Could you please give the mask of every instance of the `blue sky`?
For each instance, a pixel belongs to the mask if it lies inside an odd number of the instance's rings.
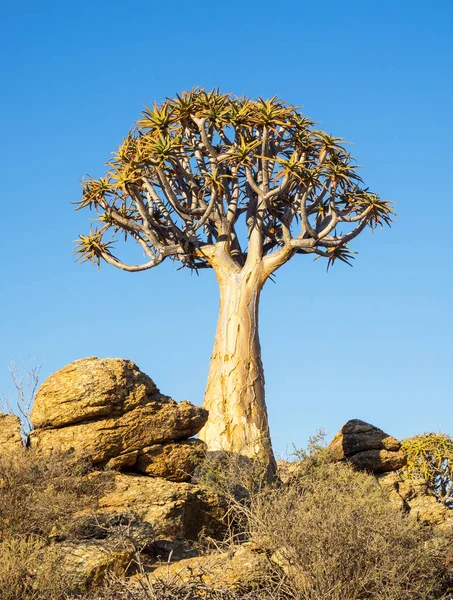
[[[1,95],[2,235],[0,239],[0,390],[9,390],[8,362],[36,358],[44,376],[83,356],[117,356],[133,359],[168,395],[202,404],[217,316],[218,296],[213,273],[194,276],[166,264],[145,273],[127,274],[106,266],[100,270],[73,262],[73,239],[89,230],[88,212],[73,212],[83,174],[96,176],[146,104],[200,84],[254,97],[278,95],[299,106],[324,129],[354,142],[352,150],[370,187],[396,202],[399,216],[392,229],[364,233],[352,248],[358,251],[353,269],[340,264],[326,274],[325,263],[299,256],[278,272],[276,284],[268,283],[263,292],[260,323],[270,422],[276,453],[283,453],[292,443],[300,447],[321,426],[331,436],[350,418],[366,419],[399,437],[436,429],[453,434],[452,352],[453,300],[451,217],[452,202],[453,6],[449,0],[312,2],[212,1],[158,3],[151,0],[79,0],[75,2],[3,0],[0,30]]]

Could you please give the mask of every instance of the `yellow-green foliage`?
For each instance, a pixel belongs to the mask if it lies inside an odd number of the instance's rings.
[[[404,440],[402,447],[407,455],[407,464],[400,474],[406,479],[421,479],[426,482],[430,491],[446,506],[453,508],[453,438],[446,434],[440,433],[425,433]]]

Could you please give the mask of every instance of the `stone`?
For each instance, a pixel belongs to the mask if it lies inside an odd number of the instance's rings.
[[[144,449],[140,454],[136,463],[136,470],[155,477],[162,477],[170,481],[181,482],[190,480],[196,468],[202,461],[205,454],[205,443],[195,438],[183,441],[156,445]]]
[[[20,419],[15,415],[6,414],[0,413],[0,457],[4,456],[8,456],[20,450],[24,449],[24,445],[21,436]]]
[[[136,515],[137,520],[151,525],[154,532],[154,539],[159,542],[165,541],[186,540],[196,541],[202,532],[208,536],[219,539],[223,536],[225,529],[224,518],[226,509],[222,499],[216,495],[208,493],[197,485],[189,483],[177,483],[160,478],[126,473],[114,472],[112,476],[112,486],[99,498],[97,512],[101,515],[108,515],[130,513]]]
[[[66,451],[73,450],[78,454],[86,457],[93,463],[116,469],[133,468],[143,450],[155,445],[187,439],[199,432],[207,420],[207,411],[186,401],[178,403],[167,396],[162,395],[149,377],[141,372],[133,362],[120,359],[105,359],[89,358],[76,361],[50,376],[39,389],[32,413],[32,421],[36,429],[30,433],[29,444],[39,452]],[[190,462],[188,456],[190,452],[186,451],[185,465]],[[172,463],[177,464],[175,451]]]
[[[405,512],[419,521],[424,524],[453,530],[453,511],[448,508],[437,500],[429,491],[426,483],[422,480],[401,479],[397,473],[387,473],[376,478],[381,487],[387,492],[390,502],[398,506]]]
[[[280,481],[284,484],[288,484],[297,473],[299,468],[299,464],[295,461],[293,462],[281,459],[277,461],[277,476]]]
[[[115,457],[118,466],[132,467],[140,451],[154,445],[187,438],[197,433],[206,421],[208,412],[185,401],[178,403],[168,398],[163,402],[153,402],[129,411],[122,415],[58,428],[36,429],[30,433],[30,446],[42,452],[75,450],[78,454],[86,456],[94,464],[106,464]]]
[[[52,374],[41,385],[36,395],[31,415],[31,420],[34,428],[58,427],[107,417],[119,416],[128,411],[148,403],[150,396],[160,393],[155,383],[131,361],[122,359],[89,357],[75,361]]]
[[[392,472],[401,468],[406,464],[406,455],[401,451],[375,450],[367,450],[347,457],[347,461],[354,465],[357,469],[374,473]]]
[[[355,419],[347,422],[329,445],[329,450],[334,460],[341,461],[345,460],[353,464],[356,468],[374,473],[380,473],[393,471],[403,467],[406,463],[406,455],[401,449],[401,442],[378,428],[361,420]]]
[[[265,552],[260,551],[250,543],[244,543],[232,548],[227,552],[215,552],[182,560],[172,563],[167,563],[156,566],[147,576],[152,581],[169,579],[175,581],[184,582],[197,580],[213,588],[229,589],[234,588],[258,588],[264,584],[268,583],[272,566]]]
[[[134,549],[132,545],[105,541],[89,540],[90,541],[66,542],[57,545],[63,557],[62,567],[68,572],[74,590],[82,592],[99,588],[107,579],[114,576],[123,578],[134,559]],[[51,545],[48,551],[52,551]]]

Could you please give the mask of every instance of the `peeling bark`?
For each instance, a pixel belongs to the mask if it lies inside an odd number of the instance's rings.
[[[209,412],[208,421],[198,436],[205,441],[210,451],[224,450],[238,453],[248,457],[264,459],[273,470],[275,463],[271,447],[264,389],[264,376],[258,332],[258,306],[260,294],[265,280],[260,263],[251,270],[216,270],[220,288],[220,309],[215,340],[206,390],[204,406]]]

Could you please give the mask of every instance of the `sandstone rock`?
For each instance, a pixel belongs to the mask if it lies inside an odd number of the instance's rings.
[[[228,552],[217,552],[182,560],[172,563],[159,565],[153,569],[149,575],[150,580],[168,579],[177,580],[183,582],[197,580],[214,588],[224,588],[228,589],[236,587],[256,588],[269,581],[269,575],[272,570],[271,564],[265,553],[259,551],[248,542],[233,548]]]
[[[143,450],[137,459],[136,468],[139,471],[155,477],[162,477],[171,481],[178,482],[189,481],[197,466],[202,460],[205,453],[205,444],[201,440],[193,439],[185,441],[152,446]]]
[[[99,514],[121,514],[128,512],[135,514],[140,521],[151,524],[157,541],[196,540],[202,531],[207,535],[217,538],[221,537],[224,532],[223,518],[225,514],[225,508],[220,498],[212,494],[207,493],[198,486],[190,483],[177,483],[168,481],[164,479],[117,472],[113,474],[113,486],[99,499],[98,510]]]
[[[109,543],[105,541],[84,541],[75,543],[65,542],[58,545],[59,550],[63,553],[63,568],[69,574],[75,590],[82,592],[100,587],[109,576],[123,577],[126,573],[134,558],[134,549],[132,545],[128,547],[122,544]],[[51,546],[48,551],[53,551]]]
[[[140,451],[153,445],[190,437],[199,431],[207,419],[207,411],[185,401],[178,403],[168,398],[163,402],[153,402],[129,411],[122,415],[109,418],[71,425],[55,429],[35,429],[30,436],[30,446],[44,452],[74,450],[78,453],[87,456],[95,464],[106,464],[115,457],[117,466],[132,466]]]
[[[20,420],[16,415],[0,414],[0,456],[10,455],[15,452],[24,448],[24,445],[22,441],[20,430]]]
[[[360,420],[356,419],[347,422],[329,445],[329,449],[333,458],[338,461],[345,460],[352,463],[359,469],[377,473],[387,472],[396,470],[404,466],[406,462],[406,456],[401,449],[401,443],[378,428]]]
[[[31,420],[35,428],[56,427],[107,417],[119,416],[128,411],[148,403],[150,396],[159,392],[154,382],[131,361],[120,359],[90,357],[74,361],[48,377],[40,387],[36,396],[31,416]]]
[[[299,466],[297,462],[293,462],[285,460],[277,460],[277,475],[280,481],[284,484],[289,483],[293,477],[293,476],[297,474]]]
[[[149,377],[142,373],[134,363],[120,359],[104,359],[90,358],[76,361],[49,377],[39,389],[32,413],[32,421],[36,429],[30,434],[30,446],[42,452],[75,450],[79,454],[85,455],[95,464],[107,465],[113,468],[130,468],[134,466],[142,450],[154,445],[186,439],[198,433],[207,419],[207,411],[186,401],[178,403],[166,396],[162,395]],[[173,464],[177,460],[173,452]]]
[[[453,511],[449,509],[438,501],[433,495],[429,493],[426,483],[421,480],[403,480],[395,473],[388,473],[377,477],[377,481],[388,494],[391,502],[397,505],[411,516],[424,524],[446,528],[453,528]]]

